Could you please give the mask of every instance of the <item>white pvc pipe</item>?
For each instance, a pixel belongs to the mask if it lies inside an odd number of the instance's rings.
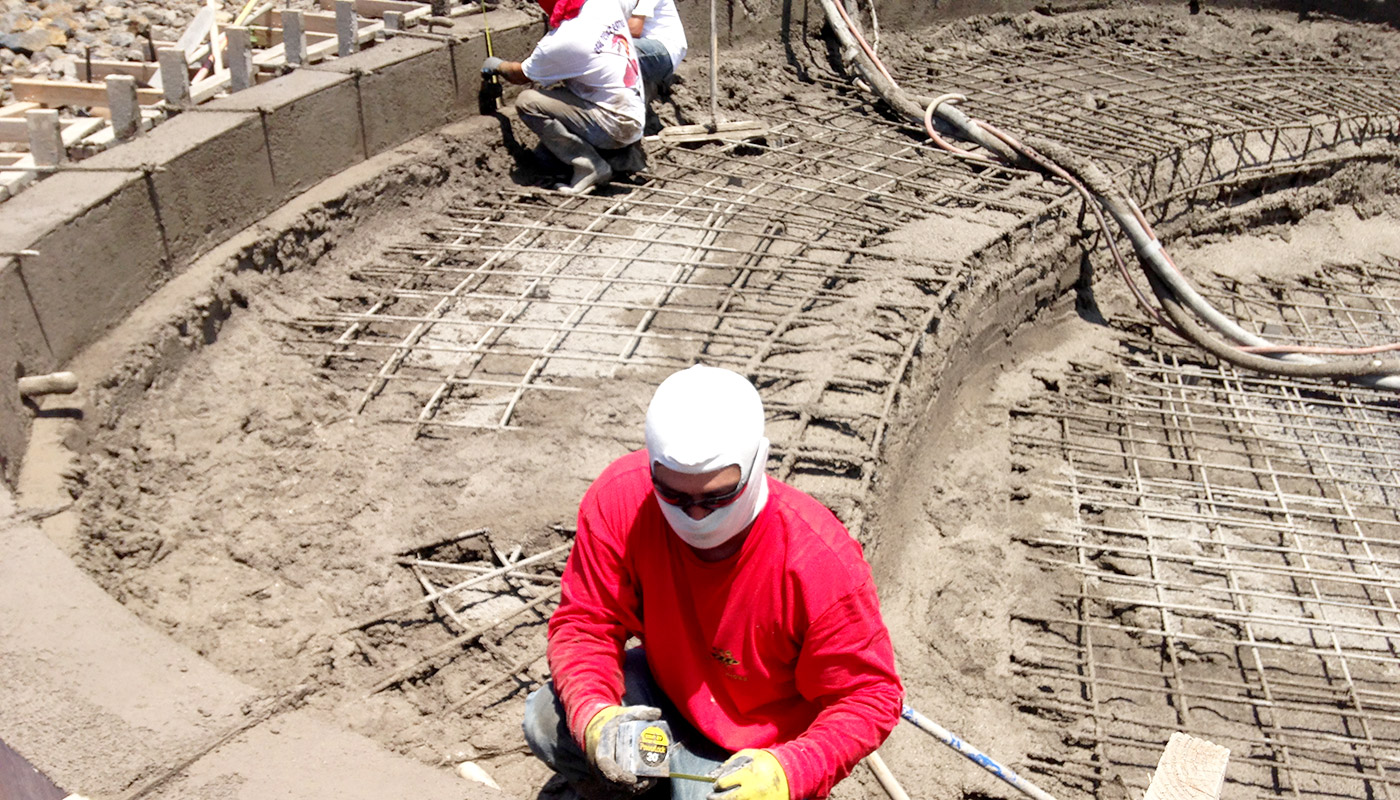
[[[1053,796],[1040,789],[1022,778],[1009,768],[1000,764],[946,729],[906,705],[903,709],[901,717],[938,739],[967,758],[1020,791],[1036,800],[1054,800]]]

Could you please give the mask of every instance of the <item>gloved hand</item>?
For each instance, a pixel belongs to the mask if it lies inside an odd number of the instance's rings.
[[[708,796],[708,800],[789,800],[789,787],[785,772],[776,757],[769,750],[753,749],[743,749],[731,756],[721,767],[714,783],[714,791]]]
[[[662,710],[649,706],[608,706],[596,713],[586,726],[584,740],[586,754],[590,762],[611,782],[626,785],[649,785],[655,782],[648,779],[642,779],[619,765],[615,757],[620,723],[638,720],[652,721],[660,719]]]
[[[500,68],[504,62],[500,57],[490,56],[484,59],[481,70],[482,76],[488,78],[500,74]]]

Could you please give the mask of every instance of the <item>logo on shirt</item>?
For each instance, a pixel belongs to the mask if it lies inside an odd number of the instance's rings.
[[[733,655],[730,650],[723,650],[717,647],[712,647],[711,654],[712,658],[728,667],[738,666],[739,662]]]
[[[594,52],[599,54],[607,52],[622,56],[627,60],[624,77],[624,85],[630,88],[636,88],[639,82],[640,70],[639,65],[633,51],[630,31],[626,31],[626,21],[619,20],[606,28],[594,46]]]

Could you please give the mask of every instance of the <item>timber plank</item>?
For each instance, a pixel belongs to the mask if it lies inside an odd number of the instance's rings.
[[[12,90],[16,98],[22,101],[34,102],[46,107],[68,106],[82,108],[107,107],[106,85],[98,84],[17,78],[12,80]],[[159,90],[137,88],[138,103],[142,105],[152,105],[162,102],[163,96]]]

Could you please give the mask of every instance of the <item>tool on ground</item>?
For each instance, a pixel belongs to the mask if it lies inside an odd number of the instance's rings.
[[[710,121],[705,124],[670,126],[661,130],[656,136],[664,143],[698,142],[711,140],[724,141],[741,141],[763,138],[768,133],[768,127],[757,121],[721,121],[718,114],[717,51],[718,47],[717,24],[717,0],[710,0],[710,42],[709,67]]]
[[[1036,800],[1054,800],[1053,796],[1040,789],[1022,778],[1009,768],[1002,765],[965,742],[959,737],[906,705],[902,711],[902,718],[938,739],[967,758],[1020,791]]]

